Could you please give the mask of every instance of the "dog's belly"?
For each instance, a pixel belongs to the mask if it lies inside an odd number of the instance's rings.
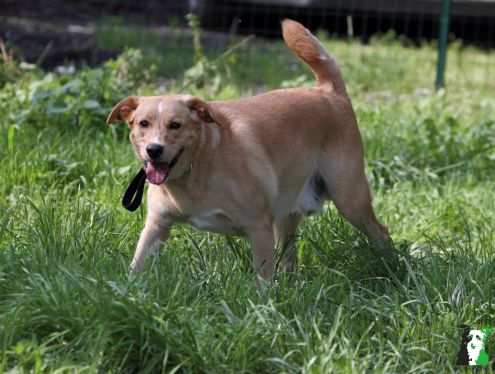
[[[291,213],[298,213],[307,216],[317,213],[322,209],[324,202],[325,196],[327,193],[326,185],[320,175],[317,173],[307,179],[302,189],[298,191],[297,190],[288,192],[282,195],[277,199],[277,203],[275,209],[275,217],[281,217]]]
[[[222,210],[217,209],[217,210],[206,211],[190,217],[187,221],[194,227],[200,230],[213,232],[222,234],[233,235],[242,235],[242,230],[237,226],[234,223]]]

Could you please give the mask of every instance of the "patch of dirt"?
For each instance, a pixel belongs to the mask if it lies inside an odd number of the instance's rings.
[[[77,23],[62,19],[51,22],[25,17],[3,17],[0,21],[0,38],[7,43],[8,48],[13,49],[16,58],[37,65],[46,70],[51,70],[58,66],[72,64],[78,66],[85,65],[95,66],[117,55],[122,51],[99,48],[96,39],[96,28],[94,23]],[[223,33],[202,31],[202,43],[204,47],[223,50],[232,42],[233,38],[227,34]],[[149,31],[161,36],[168,36],[176,38],[178,32],[186,44],[192,42],[192,35],[191,30],[184,28],[156,26],[147,26]]]
[[[70,63],[95,65],[115,56],[118,52],[96,48],[96,44],[94,27],[90,25],[77,25],[64,22],[54,23],[35,21],[31,19],[13,17],[11,18],[4,18],[0,24],[0,38],[6,42],[8,47],[13,49],[17,58],[40,66],[45,69],[52,69],[57,66]]]
[[[0,38],[14,51],[16,58],[36,64],[45,69],[52,69],[57,66],[69,63],[95,65],[117,55],[120,51],[98,48],[95,38],[95,24],[106,17],[117,17],[125,22],[153,27],[172,23],[180,25],[185,23],[184,16],[187,12],[188,1],[160,0],[148,0],[140,2],[133,0],[86,0],[82,1],[70,0],[2,0],[0,22]]]

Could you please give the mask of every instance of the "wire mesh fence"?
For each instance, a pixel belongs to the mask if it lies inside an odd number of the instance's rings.
[[[195,13],[207,35],[215,35],[205,39],[206,49],[215,53],[226,48],[236,35],[254,34],[263,38],[274,39],[280,36],[280,20],[287,17],[299,20],[313,30],[320,30],[335,38],[350,39],[367,45],[375,36],[398,41],[413,48],[426,43],[434,43],[438,40],[442,0],[212,0],[164,1],[152,0],[137,2],[129,0],[54,1],[14,0],[4,0],[1,16],[0,37],[17,52],[21,58],[49,69],[72,61],[98,64],[126,47],[158,45],[168,40],[167,49],[175,58],[163,62],[163,70],[172,75],[190,66],[189,52],[191,35],[187,25],[186,14]],[[452,0],[450,15],[449,45],[454,45],[457,51],[475,46],[485,51],[480,61],[464,61],[461,63],[482,66],[483,74],[475,73],[480,84],[492,84],[495,59],[492,50],[495,45],[495,0]]]
[[[321,28],[334,35],[356,36],[365,41],[377,33],[382,33],[392,30],[417,42],[437,38],[442,0],[346,0],[324,1],[298,0],[251,0],[225,1],[191,0],[190,7],[200,15],[205,25],[211,28],[225,30],[232,29],[264,35],[278,35],[277,21],[285,17],[296,18],[314,29]],[[460,0],[452,1],[451,14],[452,37],[490,47],[494,47],[495,1],[485,0]]]

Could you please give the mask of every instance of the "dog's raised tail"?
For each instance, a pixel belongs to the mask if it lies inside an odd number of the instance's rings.
[[[340,93],[346,93],[345,85],[340,70],[333,56],[330,55],[316,37],[311,32],[298,22],[286,18],[282,23],[283,38],[288,47],[300,58],[309,65],[317,80],[318,85]]]

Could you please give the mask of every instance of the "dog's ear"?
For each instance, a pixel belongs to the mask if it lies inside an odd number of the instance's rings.
[[[110,124],[118,120],[122,121],[123,120],[129,122],[132,114],[139,105],[139,97],[135,96],[130,96],[120,101],[117,105],[116,104],[107,118],[106,123]]]
[[[195,111],[200,119],[206,122],[214,122],[214,121],[210,113],[209,105],[207,103],[200,99],[196,97],[191,97],[185,100],[185,102],[188,107],[190,110]]]

